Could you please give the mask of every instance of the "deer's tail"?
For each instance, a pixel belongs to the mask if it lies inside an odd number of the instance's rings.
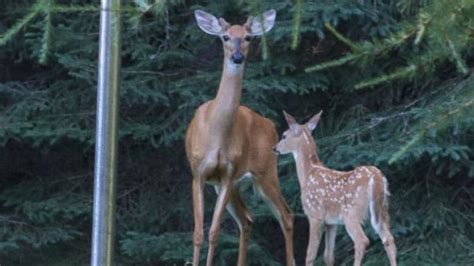
[[[388,184],[386,178],[382,175],[380,171],[376,171],[381,174],[378,174],[372,177],[369,182],[369,199],[370,213],[371,223],[374,229],[378,232],[382,229],[383,224],[389,224],[388,205],[388,198],[390,195],[388,188]]]

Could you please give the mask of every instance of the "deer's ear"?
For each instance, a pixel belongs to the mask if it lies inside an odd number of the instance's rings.
[[[306,124],[306,125],[310,131],[313,131],[316,127],[319,121],[323,111],[321,110],[318,114],[314,115]]]
[[[219,35],[223,33],[229,24],[223,19],[218,20],[216,17],[211,14],[201,10],[195,10],[194,13],[195,18],[200,29],[207,33],[211,35]]]
[[[222,18],[218,18],[220,19],[218,20],[221,27],[222,27],[222,31],[225,31],[231,26],[230,23],[228,23],[225,19],[221,17]]]
[[[247,21],[244,25],[248,30],[252,36],[259,36],[271,30],[275,23],[276,15],[276,10],[275,12],[274,8],[263,13],[261,17],[254,17],[250,16]]]
[[[296,126],[298,125],[295,119],[289,114],[284,111],[283,110],[284,115],[289,127],[291,130],[295,130],[297,128]]]

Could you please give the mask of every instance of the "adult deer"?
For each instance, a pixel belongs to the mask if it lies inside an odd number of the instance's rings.
[[[218,19],[212,15],[197,9],[194,14],[199,27],[208,34],[219,36],[223,43],[224,53],[224,63],[222,76],[216,97],[200,106],[197,110],[188,128],[186,136],[186,152],[193,176],[192,188],[193,192],[193,207],[195,223],[193,264],[198,266],[201,245],[203,241],[203,214],[204,210],[203,187],[205,182],[213,184],[218,195],[209,235],[209,246],[206,265],[211,266],[213,259],[225,206],[239,226],[240,237],[238,265],[245,265],[247,249],[252,222],[251,215],[242,200],[235,183],[243,177],[252,177],[254,184],[277,218],[284,233],[286,247],[287,265],[293,264],[293,215],[281,194],[277,170],[277,157],[271,150],[278,140],[278,135],[272,122],[240,104],[244,67],[251,38],[268,32],[274,25],[276,13],[273,9],[263,13],[262,19],[250,17],[244,25],[231,25],[222,18]]]
[[[283,133],[281,141],[276,145],[275,150],[281,154],[292,153],[295,160],[298,179],[301,189],[301,197],[303,209],[309,220],[310,228],[310,236],[307,250],[306,265],[312,265],[316,257],[321,235],[321,227],[325,224],[325,232],[326,243],[324,258],[326,265],[334,265],[334,248],[337,224],[344,224],[346,229],[355,244],[355,256],[354,265],[360,265],[367,245],[369,241],[361,226],[369,209],[372,226],[381,238],[391,265],[396,265],[396,248],[393,237],[389,229],[388,200],[389,193],[386,179],[379,169],[373,166],[360,166],[351,171],[343,172],[330,169],[324,166],[319,159],[316,144],[310,133],[316,128],[322,112],[315,115],[304,125],[298,124],[292,116],[284,112],[289,128]]]

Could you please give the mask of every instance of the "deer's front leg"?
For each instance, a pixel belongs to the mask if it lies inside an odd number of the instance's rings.
[[[312,266],[316,257],[321,237],[321,228],[323,223],[322,220],[318,219],[309,219],[310,231],[309,241],[307,249],[306,264],[306,266]]]
[[[325,242],[325,246],[324,259],[326,266],[333,266],[334,264],[334,249],[337,230],[337,225],[326,225],[325,228],[325,237],[326,241]]]
[[[209,247],[206,266],[212,266],[213,257],[214,255],[220,230],[220,226],[222,219],[225,207],[229,200],[230,192],[232,188],[231,176],[226,176],[223,181],[218,197],[215,208],[212,221],[211,227],[209,233]]]
[[[192,183],[193,199],[193,207],[194,217],[195,223],[193,245],[194,243],[193,260],[193,265],[197,266],[199,264],[200,250],[202,245],[203,239],[203,214],[204,209],[203,190],[203,185],[201,179],[195,178]]]

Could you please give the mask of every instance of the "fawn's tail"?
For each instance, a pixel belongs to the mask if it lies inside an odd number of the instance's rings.
[[[375,230],[380,231],[380,226],[384,223],[389,223],[388,208],[388,198],[390,194],[388,190],[388,184],[386,179],[379,171],[380,175],[376,175],[371,178],[369,182],[369,200],[371,223]]]

